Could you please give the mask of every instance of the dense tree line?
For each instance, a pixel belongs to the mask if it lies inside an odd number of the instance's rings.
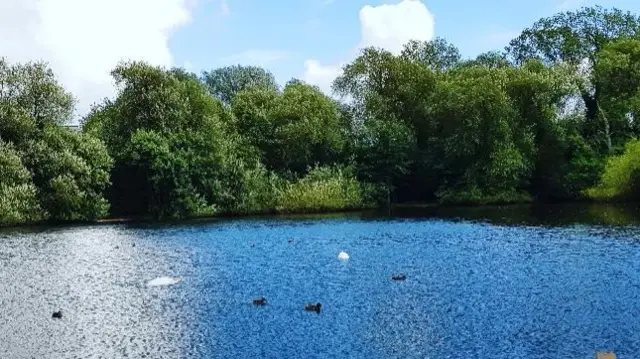
[[[504,51],[484,53],[473,59],[463,59],[456,47],[441,38],[428,42],[409,41],[399,56],[378,48],[365,48],[332,84],[339,101],[295,78],[281,87],[269,71],[258,67],[235,65],[194,74],[178,68],[165,69],[138,62],[121,63],[112,73],[118,95],[93,106],[78,132],[66,128],[74,107],[74,98],[61,87],[51,70],[42,63],[10,64],[0,59],[0,225],[45,220],[88,220],[109,215],[165,218],[271,212],[301,212],[358,208],[395,202],[431,202],[469,204],[592,199],[601,200],[640,200],[639,132],[640,100],[640,17],[620,10],[592,7],[541,19],[512,40]]]

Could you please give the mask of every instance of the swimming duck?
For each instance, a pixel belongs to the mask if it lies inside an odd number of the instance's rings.
[[[266,298],[262,297],[252,300],[254,305],[259,305],[261,306],[266,304]]]
[[[396,274],[392,275],[392,280],[397,281],[402,281],[406,280],[406,275],[402,274]]]
[[[52,314],[52,318],[61,319],[62,317],[62,311],[57,311]]]
[[[305,306],[305,310],[308,311],[314,311],[318,313],[320,313],[321,309],[321,303],[316,303],[318,304],[306,304]]]

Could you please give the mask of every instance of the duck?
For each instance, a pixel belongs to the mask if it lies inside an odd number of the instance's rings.
[[[392,280],[397,281],[402,281],[406,280],[406,275],[402,274],[396,274],[392,275]]]
[[[262,306],[266,304],[266,298],[262,297],[254,299],[253,298],[253,303],[254,305],[258,305]]]
[[[321,303],[317,303],[315,304],[306,304],[304,308],[307,311],[314,311],[318,313],[320,313],[321,309]]]
[[[52,314],[52,318],[59,319],[63,318],[62,317],[62,311],[57,311]]]

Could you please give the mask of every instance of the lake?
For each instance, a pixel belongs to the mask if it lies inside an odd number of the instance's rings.
[[[592,358],[597,350],[614,350],[619,359],[640,357],[640,222],[637,208],[585,205],[455,208],[399,208],[388,214],[364,213],[318,216],[263,217],[168,224],[131,224],[11,229],[0,231],[0,358],[497,358]],[[148,281],[162,276],[181,277],[179,284],[149,288]],[[322,302],[321,313],[304,311],[306,303]],[[267,297],[267,306],[252,306],[252,298]],[[391,281],[394,273],[406,274],[406,281]],[[349,253],[349,261],[337,260],[340,250]],[[62,319],[51,318],[53,311],[62,310]]]

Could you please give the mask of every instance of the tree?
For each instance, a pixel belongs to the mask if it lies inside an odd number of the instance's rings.
[[[277,163],[278,159],[278,142],[276,135],[278,125],[272,115],[275,107],[280,95],[276,92],[268,89],[255,88],[239,92],[234,99],[231,109],[234,116],[236,129],[247,141],[249,145],[254,147],[259,151],[261,160],[268,168],[275,169],[281,169]]]
[[[9,64],[4,58],[0,58],[0,139],[18,144],[35,136],[38,130],[42,130],[46,125],[61,125],[66,123],[70,120],[74,107],[74,99],[57,81],[52,71],[43,63]]]
[[[42,208],[42,213],[34,212],[35,217],[46,219],[67,220],[83,220],[101,217],[107,214],[108,204],[104,198],[109,182],[108,176],[112,163],[104,145],[97,140],[69,130],[60,125],[69,123],[73,109],[74,99],[57,81],[52,71],[44,63],[33,63],[10,65],[0,59],[0,137],[3,141],[10,142],[21,158],[21,163],[29,172],[29,183],[23,182],[21,192],[22,208],[33,208],[31,193],[34,187],[37,193],[38,208]]]
[[[304,174],[311,166],[332,164],[339,161],[347,141],[348,127],[341,116],[337,103],[325,95],[318,88],[299,81],[292,81],[287,84],[281,94],[272,90],[256,88],[240,92],[233,101],[232,110],[235,117],[238,131],[247,138],[249,143],[258,148],[267,167],[280,173],[289,172],[296,174]]]
[[[58,220],[74,221],[79,220],[90,220],[103,217],[108,214],[109,204],[105,198],[105,194],[110,184],[109,176],[112,165],[112,160],[102,142],[90,136],[74,132],[68,129],[55,126],[48,126],[43,131],[38,139],[28,141],[23,147],[25,163],[33,174],[33,180],[38,189],[40,203],[51,219]]]
[[[439,74],[420,63],[401,56],[395,56],[387,51],[374,48],[366,48],[354,61],[344,67],[343,74],[336,79],[333,85],[334,91],[341,96],[350,98],[351,106],[349,114],[354,124],[354,130],[366,125],[368,121],[402,121],[414,133],[417,149],[413,154],[410,170],[411,175],[404,176],[404,182],[399,181],[395,183],[398,198],[423,199],[431,199],[435,190],[440,185],[441,169],[438,165],[438,161],[442,156],[441,136],[442,126],[433,119],[431,112],[436,85]]]
[[[393,120],[372,120],[365,123],[358,139],[356,147],[356,154],[359,176],[368,182],[382,185],[385,192],[385,201],[388,206],[391,202],[391,194],[395,191],[394,182],[410,173],[410,166],[415,157],[416,147],[415,136],[411,128],[401,121]]]
[[[640,118],[640,38],[623,39],[607,44],[597,55],[597,65],[594,70],[595,77],[594,81],[601,90],[600,106],[609,118],[614,147],[622,147],[627,140],[640,134],[640,123],[636,120]]]
[[[338,160],[346,143],[347,129],[341,119],[336,103],[329,98],[316,87],[301,83],[294,82],[287,85],[275,105],[271,113],[272,118],[277,128],[276,136],[278,143],[278,158],[281,162],[280,168],[298,173],[305,173],[311,166],[332,164]]]
[[[0,226],[9,225],[13,225],[22,223],[36,221],[44,218],[45,214],[39,204],[37,194],[37,189],[33,184],[31,174],[22,162],[20,153],[11,145],[0,141]]]
[[[257,88],[278,91],[279,87],[272,73],[260,67],[250,66],[234,65],[203,72],[202,76],[202,80],[206,85],[210,93],[225,104],[230,105],[235,97],[239,92],[253,88]]]
[[[457,65],[461,61],[461,56],[457,48],[442,38],[436,38],[430,41],[424,41],[410,40],[404,47],[402,53],[402,57],[422,64],[433,70],[443,71]]]
[[[482,66],[495,69],[503,68],[512,66],[508,59],[506,54],[501,52],[495,51],[491,51],[478,55],[475,59],[464,61],[460,66]]]
[[[506,50],[514,61],[520,64],[531,58],[539,59],[547,63],[566,63],[574,66],[576,71],[586,69],[587,73],[585,80],[580,82],[581,88],[581,95],[586,108],[586,117],[589,122],[585,130],[587,134],[595,139],[601,138],[608,152],[612,151],[612,136],[608,115],[602,111],[601,103],[602,99],[602,90],[599,84],[591,81],[592,74],[591,69],[597,67],[598,58],[597,54],[610,42],[623,37],[631,37],[640,34],[640,17],[617,9],[606,10],[600,6],[582,8],[578,11],[561,13],[548,18],[541,19],[530,28],[525,29],[516,39],[512,40]]]
[[[126,215],[149,215],[159,218],[178,218],[213,214],[233,210],[237,201],[244,195],[245,171],[256,170],[256,159],[251,157],[251,152],[242,147],[242,142],[237,133],[231,129],[234,123],[230,112],[216,99],[209,94],[206,86],[192,76],[138,62],[120,64],[112,73],[118,86],[118,94],[115,100],[106,102],[95,108],[85,122],[85,127],[89,133],[99,136],[106,144],[116,163],[111,176],[113,183],[111,197],[115,213]]]

